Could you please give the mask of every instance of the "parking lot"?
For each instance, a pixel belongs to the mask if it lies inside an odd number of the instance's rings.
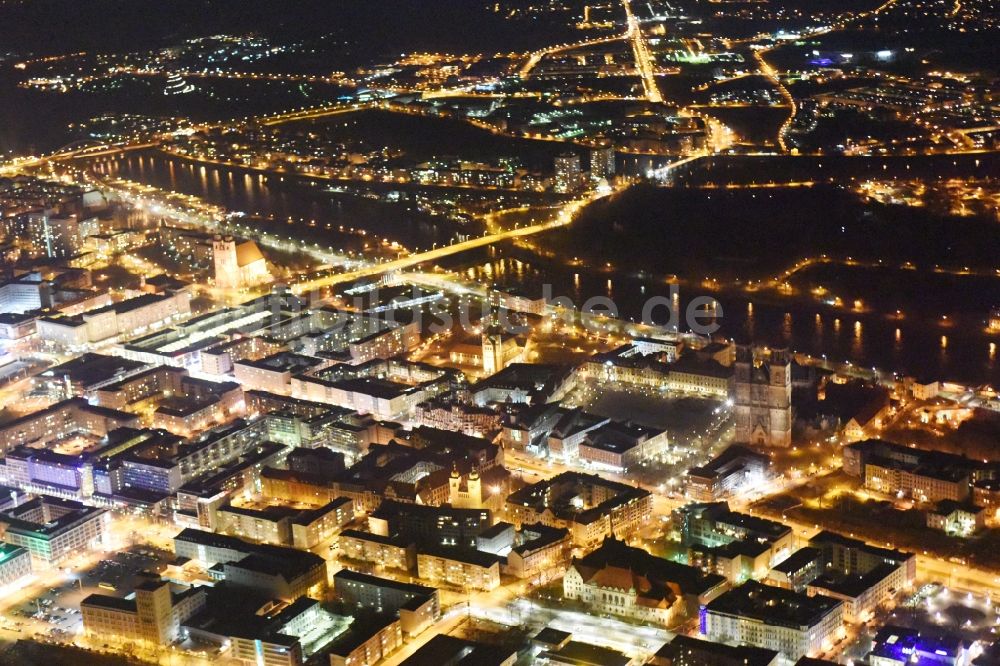
[[[93,593],[124,597],[132,592],[142,571],[160,571],[173,557],[172,553],[157,550],[147,546],[134,546],[96,563],[93,567],[82,572],[70,573],[62,584],[48,588],[40,588],[38,594],[8,609],[1,620],[4,628],[28,635],[38,634],[58,640],[79,634],[82,630],[82,618],[79,608],[82,600]]]
[[[901,597],[898,605],[893,610],[882,610],[868,624],[858,627],[856,633],[852,632],[851,639],[841,656],[848,659],[859,660],[864,658],[871,649],[873,639],[879,626],[892,625],[915,628],[923,634],[936,635],[945,633],[961,636],[970,644],[980,640],[982,645],[996,640],[1000,613],[996,603],[986,595],[954,591],[935,581],[926,581],[917,585],[908,595]]]

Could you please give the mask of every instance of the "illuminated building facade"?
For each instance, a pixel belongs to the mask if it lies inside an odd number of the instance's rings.
[[[572,193],[579,189],[581,185],[581,169],[579,156],[574,153],[568,152],[559,155],[555,158],[554,165],[555,169],[554,182],[554,190],[558,193]]]
[[[787,350],[773,350],[758,353],[748,345],[738,345],[736,351],[734,397],[734,411],[736,424],[735,442],[766,446],[787,447],[791,445],[792,410],[791,403],[791,360]]]

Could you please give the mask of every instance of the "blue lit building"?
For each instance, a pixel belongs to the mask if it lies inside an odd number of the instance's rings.
[[[946,634],[932,635],[922,634],[916,629],[887,625],[874,638],[872,651],[869,655],[870,666],[967,666],[969,662],[969,648],[960,637]]]

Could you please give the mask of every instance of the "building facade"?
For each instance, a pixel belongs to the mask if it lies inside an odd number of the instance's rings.
[[[736,433],[735,442],[767,446],[786,447],[791,445],[792,434],[791,375],[791,360],[787,350],[772,350],[765,352],[758,352],[746,345],[738,345],[736,351],[736,360],[734,366],[734,408]]]

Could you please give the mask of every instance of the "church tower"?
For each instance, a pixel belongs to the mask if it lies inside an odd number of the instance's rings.
[[[453,467],[449,480],[449,502],[452,506],[456,506],[459,498],[459,493],[461,481],[461,476],[455,464]]]
[[[490,326],[484,329],[482,336],[482,351],[483,369],[486,375],[492,375],[498,372],[504,368],[503,336],[498,326]]]
[[[787,349],[778,349],[771,352],[769,363],[769,378],[770,382],[768,402],[769,416],[769,423],[771,446],[791,446],[792,417],[791,400],[792,383],[791,378],[791,358]]]
[[[237,256],[236,241],[232,236],[226,236],[216,235],[213,240],[214,279],[217,287],[225,289],[236,288],[240,286],[240,273]]]
[[[468,504],[470,508],[481,508],[482,495],[481,490],[481,480],[477,470],[473,469],[468,476],[467,485]]]
[[[786,447],[791,445],[792,412],[791,407],[791,360],[788,351],[784,349],[758,352],[748,345],[737,345],[734,372],[734,396],[735,440],[739,443]]]

